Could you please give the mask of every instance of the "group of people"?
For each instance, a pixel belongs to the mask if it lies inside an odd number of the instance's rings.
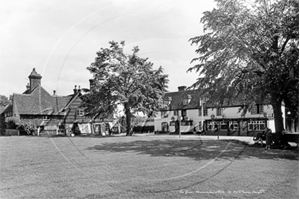
[[[260,136],[259,134],[256,140],[261,142],[261,146],[263,146],[263,140],[266,140],[266,145],[265,150],[271,149],[270,148],[273,141],[272,138],[272,130],[270,128],[266,127],[264,131]],[[284,147],[288,146],[288,143],[286,139],[285,133],[286,133],[284,129],[283,128],[282,134],[282,138],[281,136],[280,143],[281,147],[286,148]]]

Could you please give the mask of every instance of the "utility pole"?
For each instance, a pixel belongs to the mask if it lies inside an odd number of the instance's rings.
[[[203,130],[204,125],[203,116],[204,112],[203,107],[204,109],[203,103],[200,97],[201,114],[201,129],[202,133],[204,129]]]
[[[178,128],[179,132],[179,139],[181,136],[181,121],[180,110],[178,110],[178,114],[179,126],[179,130]]]

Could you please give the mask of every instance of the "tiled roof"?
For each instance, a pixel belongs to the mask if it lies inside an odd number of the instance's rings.
[[[2,114],[6,108],[5,106],[0,106],[0,114]]]
[[[172,110],[191,109],[197,109],[201,107],[200,104],[200,100],[201,96],[199,91],[197,90],[183,90],[185,91],[171,92],[165,93],[164,100],[165,102],[170,101],[169,103],[168,110]],[[239,96],[234,99],[223,104],[221,107],[239,106],[243,105],[243,96]],[[213,107],[215,108],[219,105],[206,102],[206,107]],[[268,104],[268,100],[265,99],[264,104]],[[188,103],[184,104],[184,100],[185,98],[187,102],[188,100]],[[261,100],[256,102],[258,104],[262,103]],[[186,99],[190,98],[190,100]]]
[[[71,97],[72,96],[62,96],[64,97],[56,96],[52,96],[43,88],[39,85],[29,94],[13,94],[14,111],[15,111],[19,114],[43,114],[41,115],[48,114],[59,114],[58,112],[65,107],[66,104],[70,101]]]
[[[193,109],[198,108],[200,107],[200,103],[199,101],[200,97],[199,92],[198,92],[195,90],[185,90],[187,91],[170,92],[165,94],[164,99],[164,101],[168,101],[171,100],[169,105],[169,109],[171,110],[184,109]],[[189,95],[191,98],[189,102],[190,103],[184,104],[184,99],[188,99]]]

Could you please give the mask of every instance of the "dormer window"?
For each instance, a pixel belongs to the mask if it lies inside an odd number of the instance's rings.
[[[166,105],[170,105],[172,101],[172,97],[167,97],[169,98],[165,99],[163,103]]]
[[[205,96],[204,98],[200,98],[199,102],[199,106],[202,106],[203,104],[203,107],[208,100]]]
[[[49,115],[44,115],[43,118],[44,121],[49,121],[50,118]]]
[[[188,105],[190,102],[192,97],[190,96],[192,95],[186,95],[188,96],[184,99],[183,100],[183,105]]]
[[[169,105],[170,103],[171,102],[166,100],[164,101],[163,102],[164,105]]]
[[[183,101],[183,105],[187,105],[188,103],[188,99],[184,99]]]

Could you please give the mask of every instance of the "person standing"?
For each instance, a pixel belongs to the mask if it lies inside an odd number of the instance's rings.
[[[270,149],[270,148],[272,141],[272,130],[270,128],[266,127],[265,134],[266,132],[266,146],[265,150]]]

